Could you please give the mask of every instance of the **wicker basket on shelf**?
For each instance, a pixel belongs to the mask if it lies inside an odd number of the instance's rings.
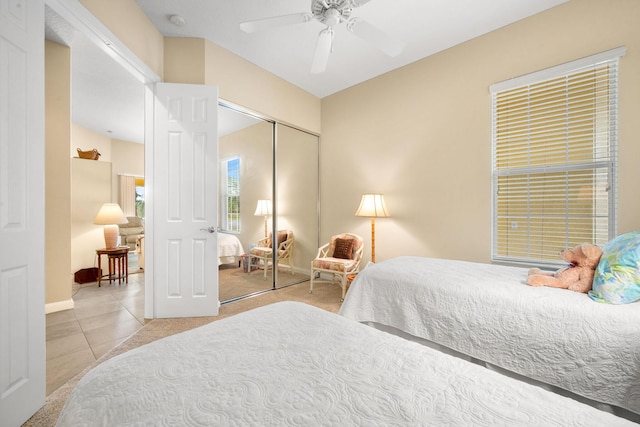
[[[101,154],[95,148],[92,150],[87,151],[83,151],[79,148],[77,149],[79,157],[83,159],[98,160]]]

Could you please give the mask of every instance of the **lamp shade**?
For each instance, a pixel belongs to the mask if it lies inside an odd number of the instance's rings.
[[[254,215],[257,216],[264,216],[271,215],[272,213],[272,205],[271,200],[258,200],[256,209]]]
[[[100,225],[123,224],[129,223],[124,213],[120,207],[117,203],[104,203],[100,209],[94,220],[94,224]]]
[[[357,210],[355,215],[362,217],[388,217],[390,216],[385,204],[383,194],[363,194],[360,205]]]

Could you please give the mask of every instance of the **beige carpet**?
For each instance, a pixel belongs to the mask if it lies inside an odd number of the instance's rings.
[[[268,271],[266,280],[264,280],[264,271],[261,269],[254,270],[250,273],[244,272],[243,268],[239,268],[236,264],[224,264],[219,267],[219,301],[225,301],[256,292],[267,290],[272,288],[272,270]],[[283,268],[278,272],[277,283],[278,287],[286,286],[291,284],[309,280],[309,274],[304,274],[296,273],[292,275],[289,271]]]
[[[337,285],[321,284],[314,286],[314,294],[308,294],[309,281],[227,304],[221,306],[218,317],[185,318],[173,319],[153,319],[137,332],[66,383],[47,397],[45,405],[24,424],[24,426],[54,426],[62,408],[69,394],[77,383],[89,370],[108,359],[132,349],[170,335],[181,332],[242,312],[258,307],[281,301],[300,301],[336,313],[340,307],[341,288]]]

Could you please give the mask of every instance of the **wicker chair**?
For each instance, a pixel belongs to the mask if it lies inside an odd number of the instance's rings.
[[[351,233],[342,233],[331,237],[330,242],[319,248],[316,258],[311,262],[310,287],[309,293],[313,293],[313,289],[314,283],[338,283],[342,289],[342,295],[341,302],[345,297],[347,285],[349,281],[348,276],[358,273],[360,263],[362,259],[364,245],[362,237]],[[320,279],[323,273],[330,276],[332,280]]]
[[[262,265],[264,272],[263,280],[267,279],[267,271],[273,267],[273,261],[272,234],[270,233],[268,237],[260,240],[255,247],[251,249],[249,254],[250,260],[250,265]],[[278,257],[277,261],[278,267],[287,267],[293,276],[295,273],[292,262],[295,238],[292,230],[286,230],[277,232],[278,240],[277,244],[278,248]]]

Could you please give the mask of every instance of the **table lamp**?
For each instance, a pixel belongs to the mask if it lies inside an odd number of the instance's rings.
[[[113,249],[117,248],[117,242],[119,231],[117,224],[122,224],[129,223],[123,211],[117,203],[104,203],[100,209],[94,220],[94,224],[100,225],[104,226],[105,249]]]
[[[256,209],[254,215],[257,216],[264,216],[264,231],[265,239],[267,236],[267,217],[272,214],[272,205],[271,200],[258,200]]]
[[[390,217],[385,204],[383,194],[363,194],[360,205],[357,210],[355,215],[363,217],[371,217],[371,239],[372,245],[371,262],[375,263],[375,217]]]

